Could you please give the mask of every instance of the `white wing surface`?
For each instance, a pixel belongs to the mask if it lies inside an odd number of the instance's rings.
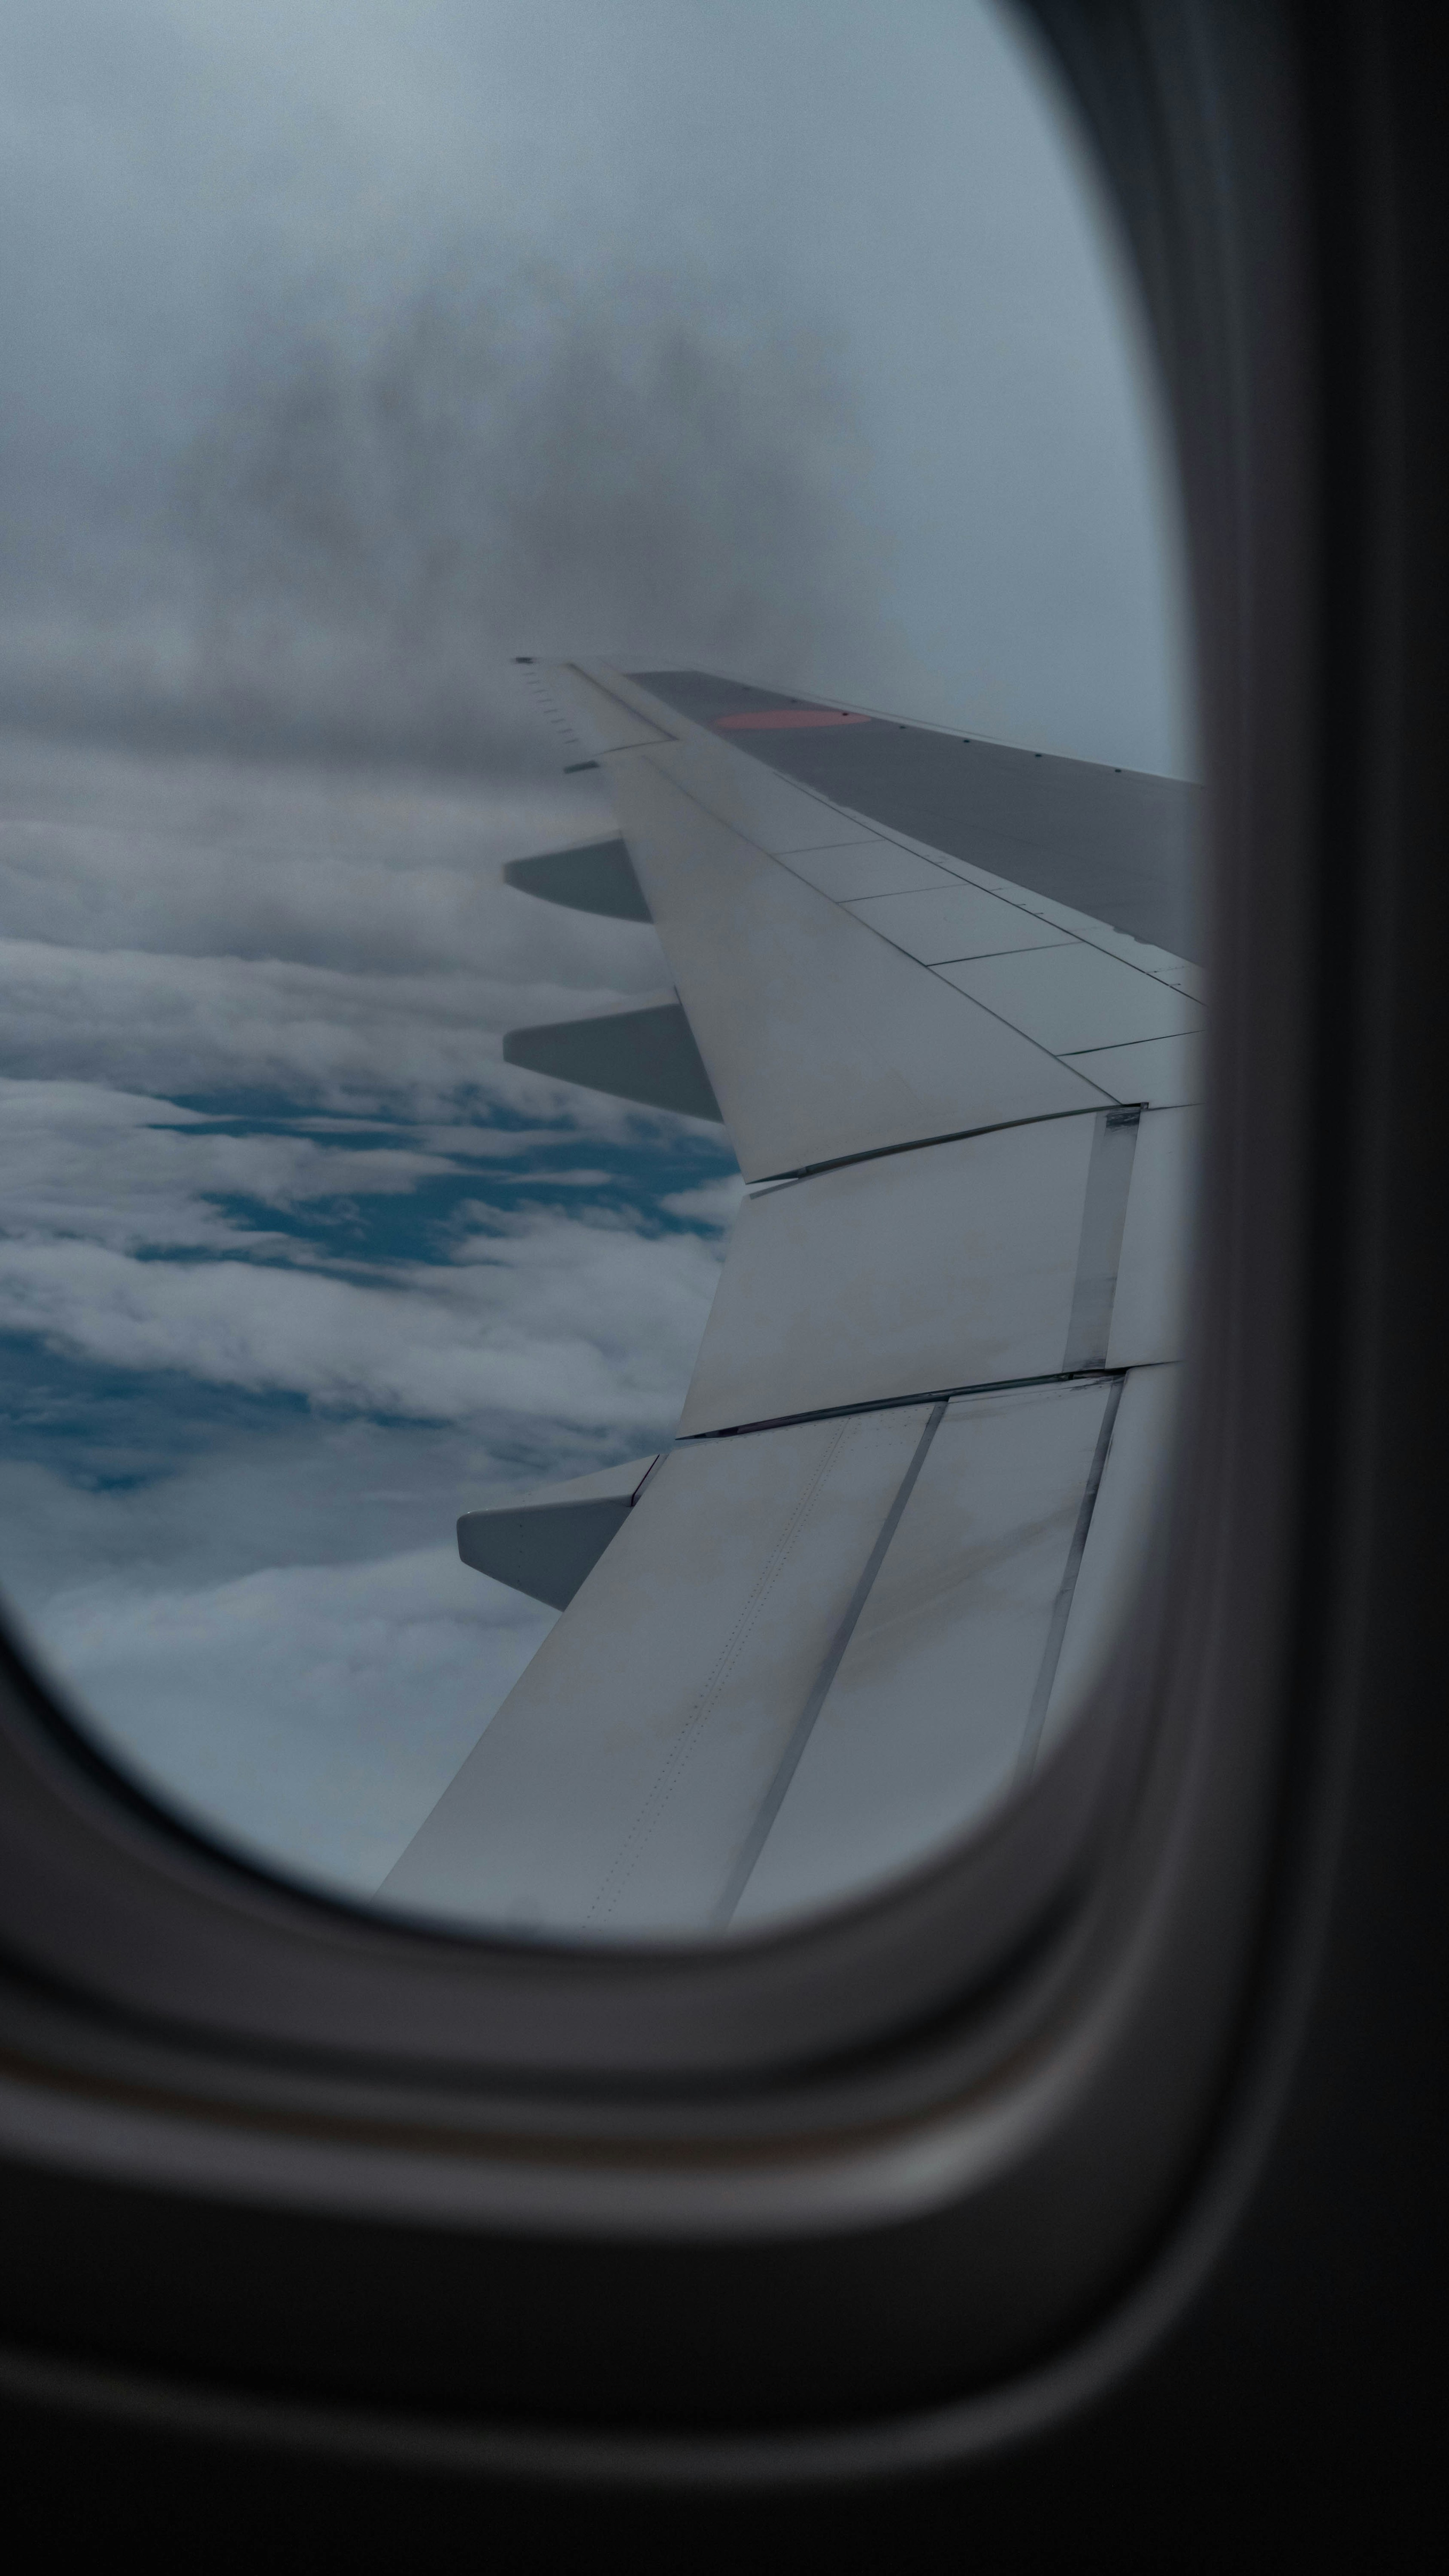
[[[1202,978],[1169,938],[1188,917],[1192,792],[1170,783],[948,738],[686,672],[648,677],[567,665],[542,674],[612,788],[621,839],[515,866],[513,881],[552,900],[653,917],[677,984],[650,1009],[515,1035],[514,1060],[724,1120],[749,1188],[673,1447],[665,1456],[459,1524],[467,1561],[569,1606],[386,1882],[388,1897],[434,1915],[612,1937],[676,1937],[766,1921],[865,1889],[944,1846],[1022,1781],[1065,1724],[1121,1607],[1169,1434],[1198,1088]]]

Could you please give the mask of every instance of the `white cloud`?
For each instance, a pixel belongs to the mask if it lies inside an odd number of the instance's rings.
[[[512,1026],[572,1017],[655,992],[667,975],[653,931],[540,903],[502,884],[500,859],[609,832],[595,797],[330,770],[114,751],[10,737],[0,742],[0,978],[6,998],[4,1063],[9,1074],[162,1095],[247,1091],[324,1109],[452,1120],[484,1103],[603,1137],[661,1131],[661,1119],[501,1064],[500,1033]]]
[[[471,974],[504,995],[530,987],[627,992],[649,989],[664,978],[659,948],[650,929],[540,904],[502,882],[503,860],[610,835],[617,827],[598,799],[547,788],[296,766],[279,768],[214,756],[181,758],[0,736],[0,929],[15,939],[90,950],[263,960],[373,975]]]
[[[0,1467],[7,1591],[42,1656],[105,1746],[187,1814],[261,1857],[365,1894],[391,1864],[550,1625],[552,1614],[459,1565],[451,1527],[458,1511],[637,1452],[672,1430],[713,1291],[731,1187],[674,1194],[681,1234],[617,1204],[570,1214],[567,1202],[612,1180],[599,1151],[631,1148],[646,1211],[651,1146],[674,1156],[699,1128],[504,1067],[497,1033],[510,1024],[573,1015],[658,985],[653,936],[529,902],[496,882],[496,854],[570,838],[562,806],[544,830],[533,802],[403,782],[15,744],[0,785],[0,957],[6,1008],[0,1120],[8,1234],[0,1248],[0,1325],[40,1354],[15,1376],[13,1453]],[[383,1198],[403,1213],[413,1192],[464,1174],[434,1260],[345,1260],[307,1211]],[[505,1217],[489,1204],[490,1183],[528,1181],[558,1201]],[[228,1129],[176,1096],[214,1101]]]
[[[745,1183],[741,1174],[733,1173],[686,1191],[666,1195],[660,1203],[666,1212],[687,1223],[726,1233],[732,1225],[745,1195]]]
[[[370,1895],[422,1821],[549,1628],[556,1614],[464,1568],[449,1545],[359,1564],[277,1566],[202,1588],[95,1584],[56,1594],[31,1620],[32,1646],[81,1702],[106,1749],[182,1815],[258,1859]]]
[[[0,941],[0,978],[7,996],[6,1055],[15,1074],[103,1082],[161,1095],[243,1088],[355,1110],[372,1106],[445,1116],[473,1093],[535,1115],[559,1109],[594,1132],[626,1133],[628,1112],[598,1095],[573,1092],[501,1065],[499,1032],[510,1025],[579,1015],[581,995],[558,985],[513,986],[463,973],[424,978],[355,974],[308,966],[224,957],[175,957],[123,951],[96,953],[44,944]],[[589,1007],[633,997],[606,991],[587,995]]]
[[[163,1247],[224,1251],[279,1243],[224,1214],[210,1202],[214,1196],[248,1198],[283,1211],[348,1193],[398,1195],[459,1167],[445,1155],[386,1146],[350,1151],[296,1135],[195,1133],[200,1114],[148,1097],[87,1084],[0,1080],[0,1147],[6,1178],[6,1222],[13,1238],[75,1234],[120,1250]]]
[[[638,1453],[641,1443],[628,1428],[570,1427],[554,1419],[487,1416],[481,1422],[403,1423],[355,1415],[299,1415],[293,1407],[266,1403],[208,1409],[204,1390],[190,1424],[177,1425],[166,1392],[139,1377],[127,1387],[76,1476],[61,1471],[64,1453],[46,1437],[54,1413],[42,1411],[38,1438],[10,1440],[0,1461],[0,1527],[5,1531],[5,1596],[35,1620],[55,1597],[98,1587],[139,1593],[203,1591],[271,1566],[361,1563],[452,1544],[456,1517],[543,1482],[582,1474]]]
[[[259,1262],[146,1260],[83,1241],[11,1242],[0,1248],[0,1329],[40,1335],[49,1346],[122,1370],[176,1370],[220,1385],[303,1394],[316,1404],[445,1420],[494,1410],[557,1417],[580,1423],[655,1425],[677,1414],[717,1277],[716,1254],[692,1234],[644,1238],[627,1228],[543,1213],[466,1241],[455,1264],[399,1266],[382,1286]]]

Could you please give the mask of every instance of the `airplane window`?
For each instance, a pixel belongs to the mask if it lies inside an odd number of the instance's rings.
[[[8,1366],[0,1518],[7,1617],[59,1703],[124,1774],[221,1846],[321,1890],[482,1929],[609,1940],[725,1934],[847,1899],[949,1848],[1050,1760],[1128,1605],[1170,1444],[1203,1019],[1192,702],[1177,497],[1139,312],[1084,152],[1023,29],[983,0],[313,0],[11,3],[0,28],[6,473],[0,511],[0,1121],[5,1179],[0,1309]]]

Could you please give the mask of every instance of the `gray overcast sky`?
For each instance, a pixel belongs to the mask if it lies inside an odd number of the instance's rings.
[[[1133,318],[1084,171],[1012,21],[964,0],[247,0],[9,1],[0,29],[5,488],[0,683],[13,710],[73,721],[164,716],[213,731],[432,750],[481,768],[531,751],[496,665],[512,649],[722,661],[745,677],[843,695],[1005,738],[1155,769],[1186,765],[1174,528]]]

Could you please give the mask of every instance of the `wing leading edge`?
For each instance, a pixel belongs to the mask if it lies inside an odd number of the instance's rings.
[[[1070,1718],[1139,1555],[1170,1430],[1198,1081],[1202,980],[1189,962],[1088,909],[1128,909],[1104,830],[1101,776],[1023,753],[1015,808],[996,781],[974,844],[969,809],[947,817],[944,852],[781,772],[801,736],[818,780],[826,737],[850,733],[849,785],[880,803],[861,744],[872,722],[681,673],[639,682],[596,665],[548,674],[584,747],[608,775],[623,839],[512,866],[519,889],[632,918],[647,906],[676,977],[678,999],[606,1018],[524,1033],[522,1060],[633,1098],[658,1098],[658,1072],[630,1071],[628,1023],[676,1009],[690,1043],[692,1087],[666,1104],[722,1116],[749,1183],[673,1449],[660,1459],[459,1523],[465,1558],[568,1608],[385,1883],[387,1897],[432,1914],[615,1937],[675,1937],[759,1922],[862,1890],[957,1836],[1026,1777]],[[1173,782],[1130,780],[1117,800],[1139,840]],[[888,784],[897,801],[910,746],[891,741]]]

